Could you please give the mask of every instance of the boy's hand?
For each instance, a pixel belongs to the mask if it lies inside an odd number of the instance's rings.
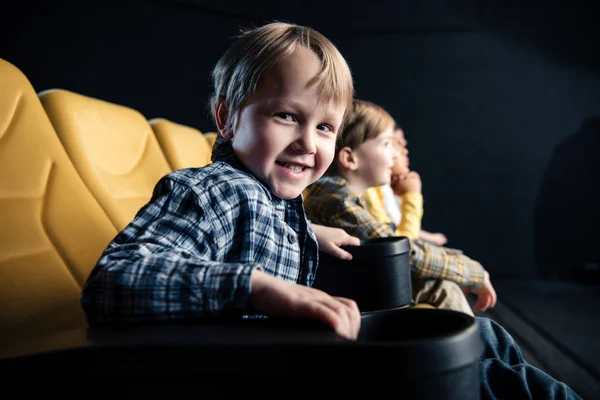
[[[348,260],[352,260],[352,255],[348,252],[340,248],[340,246],[349,245],[357,246],[361,244],[359,238],[352,236],[342,229],[329,227],[321,225],[312,224],[312,228],[318,241],[319,249],[322,251],[330,254],[341,259]]]
[[[448,241],[447,237],[442,233],[433,233],[423,230],[422,229],[419,233],[419,238],[426,241],[436,245],[441,246],[445,245]]]
[[[419,174],[416,172],[412,171],[407,174],[402,176],[398,175],[392,175],[391,182],[391,186],[393,190],[396,195],[401,196],[407,192],[411,192],[422,193],[422,183]]]
[[[318,320],[330,327],[338,334],[348,339],[355,340],[359,335],[361,316],[356,302],[350,299],[332,296],[320,290],[297,284],[287,282],[272,276],[262,271],[256,270],[252,274],[251,283],[252,287],[251,292],[253,306],[263,314],[276,317],[301,318]]]
[[[429,241],[434,244],[441,246],[445,245],[448,241],[447,237],[442,233],[431,233],[431,236],[429,237]]]
[[[489,308],[493,308],[496,304],[497,296],[495,291],[490,281],[489,273],[486,271],[484,271],[484,282],[482,286],[478,288],[469,288],[465,289],[465,294],[469,293],[473,293],[477,295],[477,300],[473,308],[474,312],[485,311]]]

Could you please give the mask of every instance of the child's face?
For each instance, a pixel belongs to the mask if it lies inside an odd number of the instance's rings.
[[[394,130],[394,143],[402,147],[407,147],[407,143],[403,130],[398,128]]]
[[[407,174],[410,172],[409,165],[408,151],[406,147],[408,142],[405,139],[403,131],[400,128],[394,131],[393,143],[396,150],[399,156],[396,158],[392,172],[393,175],[397,175],[402,176]]]
[[[258,178],[269,186],[274,195],[284,199],[296,198],[309,185],[322,176],[332,162],[335,150],[336,134],[341,124],[345,110],[343,105],[322,102],[315,89],[315,85],[308,87],[308,83],[318,73],[320,66],[319,60],[313,52],[303,47],[299,47],[288,57],[282,60],[266,71],[261,78],[255,92],[241,109],[237,125],[233,132],[232,145],[236,154],[248,169]]]
[[[361,178],[362,182],[365,187],[378,186],[391,183],[391,176],[393,167],[398,155],[393,143],[393,129],[391,128],[381,133],[376,137],[366,141],[352,151],[355,155],[357,164],[356,174]]]

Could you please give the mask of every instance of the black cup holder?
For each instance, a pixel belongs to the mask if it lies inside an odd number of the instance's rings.
[[[332,295],[350,298],[356,301],[361,312],[399,308],[410,304],[412,297],[412,289],[409,259],[410,243],[406,237],[391,237],[363,240],[359,246],[342,246],[353,255],[353,259],[349,261],[340,259],[323,252],[320,253],[320,260],[313,287],[320,289]]]
[[[411,399],[480,400],[480,385],[479,362],[484,349],[479,330],[475,318],[457,311],[419,308],[402,308],[402,309],[363,313],[361,320],[361,329],[357,342],[369,348],[384,348],[389,362],[389,371],[393,371],[394,383],[398,389],[398,398]]]
[[[450,337],[461,334],[474,325],[473,318],[463,313],[446,310],[411,308],[391,310],[376,312],[363,313],[361,320],[361,329],[358,340],[368,342],[389,342],[424,341]]]

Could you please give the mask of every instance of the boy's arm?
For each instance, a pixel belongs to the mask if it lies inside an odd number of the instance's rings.
[[[458,250],[437,246],[419,240],[411,241],[411,265],[413,273],[417,276],[423,278],[443,279],[453,281],[463,288],[478,288],[483,285],[485,278],[485,271],[480,263],[468,257]]]
[[[269,267],[250,263],[231,263],[214,261],[228,257],[219,252],[239,231],[240,225],[235,226],[226,216],[236,212],[228,208],[220,209],[215,213],[207,214],[211,207],[205,204],[190,190],[176,186],[171,191],[164,186],[155,193],[155,199],[140,211],[132,223],[117,236],[104,253],[86,283],[80,300],[90,323],[151,321],[211,315],[237,315],[259,313],[266,315],[320,320],[342,336],[352,339],[357,337],[360,325],[360,313],[354,300],[331,296],[322,291],[275,277],[266,272]],[[253,245],[242,239],[242,246]]]
[[[401,216],[400,223],[396,229],[396,235],[401,236],[405,236],[411,239],[418,239],[421,229],[421,225],[423,214],[423,197],[421,193],[415,192],[406,192],[401,197],[402,200],[401,205]]]
[[[318,320],[327,325],[340,335],[350,339],[356,339],[360,330],[361,318],[360,311],[355,301],[347,298],[332,296],[323,291],[310,287],[285,281],[260,271],[254,271],[252,278],[252,302],[255,307],[266,315],[275,316]]]
[[[228,311],[239,312],[250,309],[250,280],[252,272],[261,266],[254,264],[243,264],[216,262],[219,246],[216,239],[224,232],[217,232],[192,191],[176,185],[171,191],[163,186],[163,192],[157,191],[153,200],[141,210],[131,224],[118,234],[102,255],[87,281],[82,292],[81,302],[90,323],[170,319],[193,315],[198,316],[224,313]]]
[[[423,206],[422,185],[420,176],[416,171],[411,171],[407,174],[402,176],[396,175],[392,175],[391,187],[394,193],[402,198],[401,211],[401,217],[400,222],[396,230],[397,236],[405,236],[413,240],[419,238],[419,234],[421,229],[421,223],[423,215]]]
[[[391,224],[393,222],[385,208],[383,196],[384,196],[384,187],[378,186],[380,187],[371,187],[366,190],[363,197],[365,201],[368,211],[372,214],[375,219],[381,223],[387,224]]]
[[[328,225],[342,229],[351,235],[363,239],[394,236],[395,234],[391,224],[381,223],[368,211],[365,205],[358,203],[348,199],[339,204],[337,204],[335,208],[331,208],[336,210],[329,218]]]
[[[394,234],[398,236],[404,236],[410,239],[418,239],[420,230],[423,211],[423,197],[421,193],[417,192],[406,192],[401,197],[402,201],[400,206],[401,212],[400,222],[397,227]],[[385,196],[386,187],[370,187],[365,193],[364,198],[366,203],[367,209],[374,219],[381,224],[387,225],[392,224],[392,220],[387,213],[383,200],[380,196]],[[395,195],[390,189],[390,193],[393,197]],[[397,204],[395,198],[393,203]]]

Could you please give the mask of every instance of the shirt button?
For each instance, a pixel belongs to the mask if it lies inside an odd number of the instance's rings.
[[[296,236],[290,233],[289,235],[288,233],[288,241],[292,244],[294,244],[296,241]]]

